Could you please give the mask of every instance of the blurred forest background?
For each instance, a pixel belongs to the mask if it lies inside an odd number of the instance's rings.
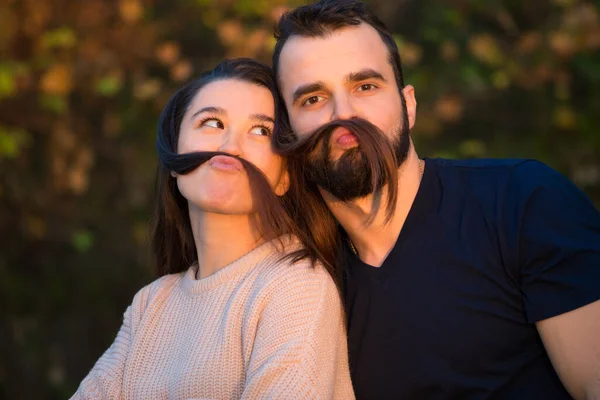
[[[171,94],[187,80],[226,57],[247,56],[270,62],[273,23],[286,8],[300,4],[297,0],[0,0],[0,398],[67,398],[115,337],[124,311],[136,291],[155,278],[147,240],[156,165],[155,132],[157,116]],[[600,206],[600,21],[598,0],[371,0],[371,6],[397,36],[408,82],[416,87],[419,113],[413,135],[421,157],[527,157],[540,159],[568,176]]]

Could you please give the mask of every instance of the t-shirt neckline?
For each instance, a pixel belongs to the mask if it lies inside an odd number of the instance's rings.
[[[434,209],[436,202],[435,189],[437,173],[437,160],[428,158],[422,158],[425,162],[423,176],[416,195],[405,222],[399,234],[396,242],[386,258],[380,267],[375,267],[365,263],[352,250],[346,243],[345,248],[349,258],[350,269],[361,273],[369,274],[374,277],[381,278],[385,276],[394,268],[393,261],[396,257],[397,253],[401,251],[406,238],[424,221],[424,217]]]

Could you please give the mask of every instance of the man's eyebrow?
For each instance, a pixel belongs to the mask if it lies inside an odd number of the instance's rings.
[[[192,116],[192,118],[196,117],[199,113],[207,112],[221,115],[226,114],[226,112],[223,108],[211,106],[207,106],[200,109],[195,112]]]
[[[386,81],[382,74],[372,69],[363,69],[363,70],[356,72],[351,73],[346,76],[345,81],[348,83],[353,83],[371,79],[376,79],[381,81],[386,82]]]
[[[250,117],[251,119],[260,121],[265,122],[275,123],[274,118],[271,117],[265,114],[259,114],[254,114],[250,115]]]
[[[325,89],[324,83],[320,81],[316,82],[299,86],[293,93],[292,100],[293,103],[297,103],[298,99],[305,95]]]

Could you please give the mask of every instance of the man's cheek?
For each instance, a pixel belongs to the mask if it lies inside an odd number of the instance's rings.
[[[290,117],[292,125],[295,131],[302,137],[306,137],[325,124],[330,121],[326,120],[322,120],[316,112],[312,113],[306,112],[301,115],[298,115],[294,118]]]
[[[307,137],[310,133],[310,131],[304,127],[304,124],[302,124],[298,117],[295,117],[292,115],[289,116],[290,122],[290,124],[293,130],[299,137],[303,139]]]

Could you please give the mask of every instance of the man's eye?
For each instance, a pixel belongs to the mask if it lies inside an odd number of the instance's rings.
[[[224,129],[224,124],[219,120],[214,118],[210,118],[202,121],[201,126],[206,126],[215,128],[220,129]]]
[[[323,100],[325,98],[321,96],[312,96],[308,98],[301,104],[304,106],[309,105],[313,105]]]
[[[266,136],[271,136],[272,130],[264,126],[255,126],[257,127],[253,127],[251,131],[249,132],[255,135]]]
[[[363,84],[359,86],[358,91],[367,91],[375,89],[377,87],[373,84]]]

